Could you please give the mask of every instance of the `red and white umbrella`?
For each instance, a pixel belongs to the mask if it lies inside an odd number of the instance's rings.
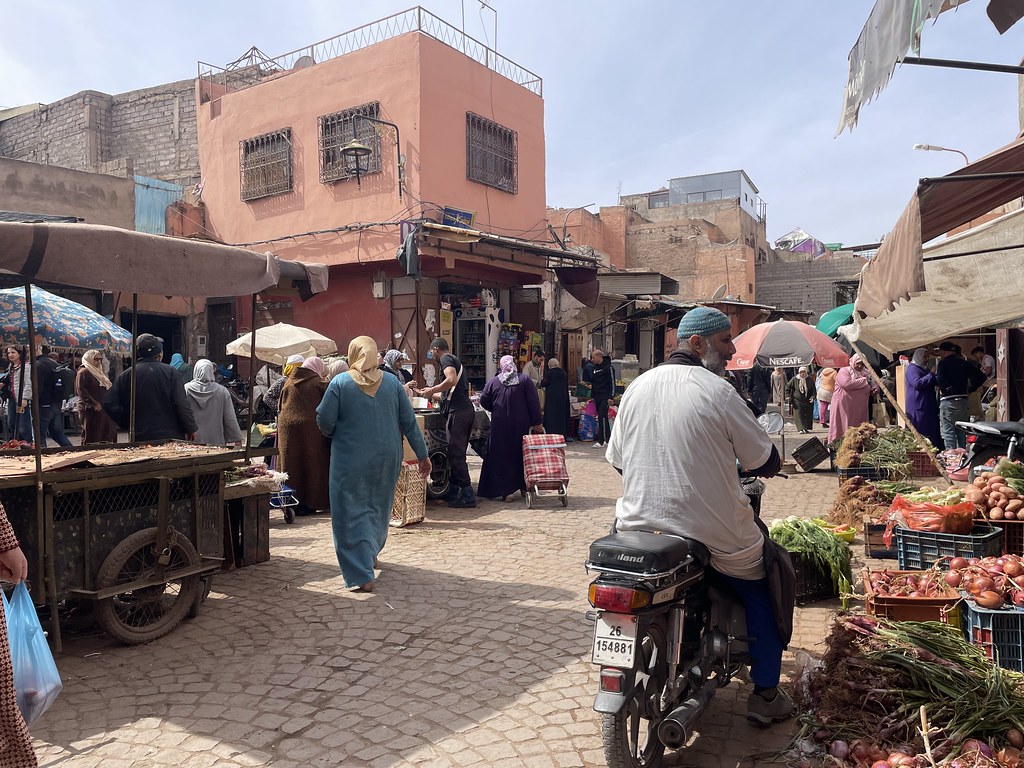
[[[731,370],[741,370],[750,369],[757,363],[765,367],[792,367],[808,365],[812,362],[822,367],[839,368],[849,364],[849,355],[837,342],[806,323],[795,321],[780,320],[756,325],[739,335],[734,341],[737,351],[726,367]]]

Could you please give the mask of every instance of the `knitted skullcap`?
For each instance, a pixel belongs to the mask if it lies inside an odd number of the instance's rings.
[[[678,329],[678,339],[683,340],[687,339],[694,335],[708,337],[725,330],[731,329],[731,322],[726,314],[715,308],[700,306],[688,312],[681,320]]]

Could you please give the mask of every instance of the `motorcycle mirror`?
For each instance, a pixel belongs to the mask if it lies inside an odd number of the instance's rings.
[[[782,415],[777,412],[772,412],[763,414],[756,419],[768,435],[773,435],[780,434],[784,428],[784,420]]]

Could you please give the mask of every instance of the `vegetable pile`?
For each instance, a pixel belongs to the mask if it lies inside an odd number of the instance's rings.
[[[890,429],[884,432],[878,430],[873,424],[865,423],[847,431],[837,454],[835,465],[841,468],[869,467],[887,470],[894,477],[907,478],[912,475],[913,465],[907,453],[918,449],[915,439],[909,432],[901,429]]]
[[[1024,676],[993,665],[980,649],[966,643],[958,629],[936,622],[892,622],[868,617],[840,614],[833,623],[823,664],[802,681],[796,694],[806,713],[797,745],[820,744],[819,750],[829,750],[825,765],[881,768],[940,765],[956,768],[1020,765],[1020,747],[1024,745]],[[927,719],[928,747],[921,733],[923,706]]]
[[[831,523],[838,525],[844,524],[859,527],[865,516],[880,521],[886,516],[889,506],[896,496],[917,491],[919,485],[903,481],[868,481],[860,476],[854,476],[843,482],[836,497],[833,508],[828,518]]]
[[[966,499],[974,503],[981,515],[993,520],[1024,520],[1024,467],[1014,462],[1003,460],[997,466],[994,472],[982,472],[965,492]]]
[[[808,519],[791,516],[784,519],[775,521],[768,527],[771,539],[790,552],[799,554],[812,565],[831,577],[833,586],[840,595],[850,593],[852,589],[852,575],[850,563],[850,553],[848,545],[829,531]]]
[[[0,444],[0,450],[32,449],[33,445],[29,442],[13,439]]]
[[[901,572],[884,569],[880,571],[871,571],[865,568],[865,586],[870,588],[871,593],[877,596],[888,597],[933,598],[958,598],[960,594],[946,580],[947,574],[936,570],[913,572]]]
[[[1024,558],[1013,553],[997,557],[969,558],[956,557],[949,560],[949,571],[944,574],[944,581],[951,586],[963,590],[979,607],[987,609],[1000,609],[1010,604],[1024,608]]]

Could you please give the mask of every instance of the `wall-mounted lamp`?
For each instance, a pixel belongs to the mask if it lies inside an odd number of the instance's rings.
[[[399,129],[396,124],[356,113],[353,117],[353,139],[340,150],[343,157],[354,161],[357,186],[361,188],[360,177],[368,171],[368,158],[372,153],[372,149],[358,141],[358,124],[360,120],[393,128],[395,134],[397,183],[399,200],[403,197],[405,159],[400,150],[401,145]],[[365,161],[365,165],[360,165],[361,160]]]

